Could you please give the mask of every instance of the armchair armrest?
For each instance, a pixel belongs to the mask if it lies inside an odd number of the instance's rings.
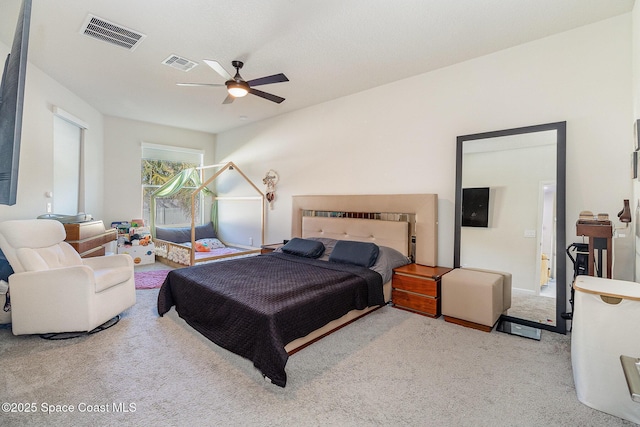
[[[124,254],[113,254],[115,255],[104,256],[85,258],[82,259],[83,265],[90,267],[91,269],[98,270],[119,267],[131,267],[133,270],[133,260],[131,256]]]
[[[87,302],[96,291],[93,271],[88,266],[72,266],[44,271],[38,271],[15,273],[9,277],[9,286],[14,309],[22,305],[20,301],[24,301],[26,305],[30,305],[37,301],[44,305],[72,308],[76,306],[76,302],[83,302],[79,305],[87,306]]]

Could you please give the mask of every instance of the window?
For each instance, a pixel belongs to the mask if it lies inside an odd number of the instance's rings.
[[[141,170],[141,177],[143,200],[143,218],[146,224],[150,223],[151,194],[173,177],[185,169],[197,167],[201,167],[203,162],[203,152],[199,150],[143,143],[142,147]],[[191,183],[171,196],[156,199],[155,225],[191,226],[191,193],[197,188]],[[200,224],[203,216],[203,206],[202,193],[195,200],[196,206],[195,224]]]
[[[53,130],[53,163],[54,167],[53,174],[53,212],[68,215],[85,212],[84,142],[88,125],[78,118],[54,105]],[[47,208],[48,213],[52,212],[49,202]]]

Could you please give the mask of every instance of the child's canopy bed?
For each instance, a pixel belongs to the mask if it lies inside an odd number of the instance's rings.
[[[219,263],[205,264],[170,272],[158,294],[158,313],[162,316],[174,306],[178,315],[196,330],[216,344],[252,361],[265,378],[282,387],[286,385],[285,365],[289,356],[314,341],[390,302],[392,269],[416,260],[425,265],[437,265],[437,194],[420,195],[340,196],[294,196],[292,239],[279,250],[271,253]]]
[[[156,249],[156,258],[161,262],[174,267],[192,266],[198,263],[224,258],[259,253],[261,248],[223,242],[218,236],[217,217],[217,203],[218,197],[207,187],[224,173],[238,173],[249,185],[250,190],[256,195],[248,197],[244,196],[236,199],[245,201],[249,198],[259,202],[261,225],[261,245],[264,241],[264,224],[265,196],[234,163],[229,162],[225,164],[186,169],[176,175],[151,195],[151,211],[150,215],[151,229]],[[187,185],[197,187],[191,194],[191,227],[160,227],[156,225],[156,199],[171,196],[175,194]],[[201,193],[213,197],[213,203],[211,209],[211,221],[204,224],[195,224],[197,200]],[[220,167],[205,183],[201,179],[201,170],[213,167]],[[226,197],[223,199],[233,201],[234,197]]]

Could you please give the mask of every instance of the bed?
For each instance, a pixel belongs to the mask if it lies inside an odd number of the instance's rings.
[[[386,207],[388,214],[362,212],[372,200],[385,201],[384,206],[395,196],[354,196],[345,204],[327,204],[327,210],[317,211],[310,202],[311,209],[300,208],[294,197],[294,217],[301,222],[292,226],[293,243],[312,246],[320,242],[323,248],[320,258],[301,254],[287,249],[269,254],[195,266],[170,272],[158,293],[158,313],[162,316],[172,308],[194,329],[218,345],[250,360],[266,379],[283,388],[287,381],[285,366],[289,356],[312,342],[382,306],[391,299],[391,274],[394,267],[411,262],[411,256],[424,261],[435,254],[437,205],[437,195],[404,195],[399,206],[410,214],[397,214],[393,203]],[[415,239],[415,231],[432,230],[433,234],[424,239]],[[394,216],[398,220],[390,220],[387,216]],[[359,205],[356,200],[368,201]]]
[[[217,216],[217,208],[211,206],[211,214],[212,222],[201,225],[196,225],[196,201],[202,192],[213,197],[214,206],[220,201],[235,201],[246,204],[248,200],[253,200],[254,211],[259,212],[260,222],[260,244],[264,244],[265,202],[265,196],[233,162],[186,169],[177,174],[157,189],[151,195],[151,207],[150,224],[155,246],[156,260],[175,268],[179,268],[231,257],[244,256],[260,253],[260,248],[236,244],[231,245],[218,239],[213,222]],[[190,183],[197,188],[191,192],[191,227],[167,227],[157,226],[155,216],[157,199],[173,195],[182,188]],[[238,174],[253,196],[231,196],[221,197],[215,196],[207,186],[226,173]],[[210,178],[202,183],[201,178],[202,169],[215,168],[219,169]]]
[[[179,268],[219,259],[259,253],[261,249],[253,248],[244,248],[228,245],[218,239],[212,223],[194,226],[194,244],[192,244],[191,227],[155,227],[156,236],[154,240],[156,260],[174,268]]]

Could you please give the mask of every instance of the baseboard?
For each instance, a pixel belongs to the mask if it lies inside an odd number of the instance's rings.
[[[486,332],[491,332],[494,326],[488,326],[456,318],[444,315],[445,321],[467,327],[479,330]]]

